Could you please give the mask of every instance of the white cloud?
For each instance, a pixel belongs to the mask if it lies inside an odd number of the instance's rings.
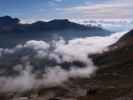
[[[133,7],[133,1],[131,0],[109,0],[111,1],[106,1],[103,3],[92,4],[86,3],[85,5],[81,5],[68,8],[64,8],[63,11],[64,9],[64,13],[72,15],[76,14],[74,15],[78,14],[79,18],[129,18],[133,17],[132,11]]]
[[[44,41],[39,41],[31,40],[27,42],[26,43],[24,46],[24,47],[28,47],[32,48],[36,50],[45,50],[49,48],[51,46],[49,44]]]
[[[19,64],[10,67],[12,67],[16,71],[20,72],[20,75],[19,75],[15,77],[0,77],[0,88],[1,88],[0,92],[3,91],[23,91],[29,89],[36,88],[40,86],[52,86],[59,85],[66,81],[71,77],[85,77],[89,78],[97,69],[97,67],[93,64],[92,60],[88,56],[88,54],[96,53],[100,53],[108,49],[108,46],[116,42],[122,35],[126,33],[126,32],[122,33],[118,33],[103,37],[90,37],[73,39],[66,42],[63,40],[57,41],[59,42],[53,41],[52,48],[50,48],[51,46],[50,44],[44,41],[36,41],[31,40],[27,42],[23,45],[19,45],[12,49],[2,49],[0,53],[3,54],[10,55],[12,60],[11,59],[11,63],[13,59],[13,56],[14,58],[16,51],[19,56],[18,55],[17,59],[23,59],[24,64],[20,64],[20,62],[15,62]],[[61,63],[62,63],[66,60],[69,64],[73,61],[78,61],[84,63],[85,65],[81,67],[79,67],[75,65],[70,65],[70,69],[66,70],[62,68],[63,66],[58,64],[53,66],[46,65],[44,68],[41,65],[41,71],[45,69],[45,73],[42,73],[42,77],[38,79],[36,77],[36,73],[32,73],[32,69],[36,66],[32,65],[31,67],[30,63],[31,59],[29,59],[30,55],[29,53],[23,56],[23,51],[24,53],[25,49],[29,49],[29,48],[37,52],[41,52],[39,56],[46,55],[42,60],[44,60],[44,64],[45,62],[44,58],[46,57],[48,61],[51,57],[53,58]],[[37,56],[36,53],[33,52],[34,57]],[[20,50],[22,52],[17,52]],[[1,55],[2,59],[3,55]],[[51,60],[50,63],[52,63]],[[11,53],[12,55],[9,54]]]

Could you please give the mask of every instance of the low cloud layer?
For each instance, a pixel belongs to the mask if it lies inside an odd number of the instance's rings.
[[[101,53],[104,51],[108,50],[108,46],[116,42],[125,32],[123,33],[116,33],[109,36],[103,37],[93,37],[79,38],[67,41],[61,39],[58,41],[51,41],[51,43],[48,43],[44,41],[38,41],[32,40],[28,41],[24,44],[20,44],[15,47],[11,49],[7,49],[1,48],[0,51],[0,84],[1,92],[4,91],[23,91],[28,89],[37,88],[41,86],[45,87],[59,85],[68,80],[69,78],[74,77],[85,77],[89,78],[97,69],[97,67],[93,64],[92,59],[88,58],[88,54]]]

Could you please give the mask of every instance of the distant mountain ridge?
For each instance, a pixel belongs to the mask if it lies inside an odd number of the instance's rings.
[[[91,30],[95,29],[100,31],[104,31],[104,29],[98,27],[92,26],[87,26],[79,24],[72,22],[71,22],[67,19],[56,19],[46,22],[42,21],[38,21],[30,24],[23,24],[19,22],[21,21],[17,18],[13,18],[9,16],[2,16],[4,17],[0,17],[0,32],[24,32],[28,31],[26,32],[35,31],[46,31],[44,32],[49,31],[59,30],[70,29],[86,30]]]
[[[20,23],[20,19],[16,18],[13,18],[9,16],[2,16],[4,17],[0,17],[0,43],[2,42],[4,44],[0,44],[0,48],[1,47],[10,47],[15,45],[19,43],[22,43],[29,40],[43,40],[50,41],[50,40],[59,38],[60,36],[66,39],[66,40],[69,39],[80,37],[93,36],[103,36],[108,35],[112,32],[103,29],[99,27],[93,26],[87,26],[72,22],[67,19],[56,19],[46,22],[42,21],[38,21],[30,24],[24,24]],[[8,45],[10,46],[7,46]]]

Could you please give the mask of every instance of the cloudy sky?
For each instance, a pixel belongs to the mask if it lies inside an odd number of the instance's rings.
[[[0,0],[0,16],[6,15],[10,15],[16,17],[18,17],[24,20],[35,21],[33,20],[41,19],[45,20],[62,18],[77,19],[124,19],[132,19],[133,17],[132,8],[133,10],[133,0]]]

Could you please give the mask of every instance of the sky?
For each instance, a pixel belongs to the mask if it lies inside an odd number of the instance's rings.
[[[8,15],[10,16],[17,17],[25,21],[45,20],[58,19],[132,19],[133,17],[133,12],[132,14],[133,6],[133,0],[0,0],[0,16]]]

